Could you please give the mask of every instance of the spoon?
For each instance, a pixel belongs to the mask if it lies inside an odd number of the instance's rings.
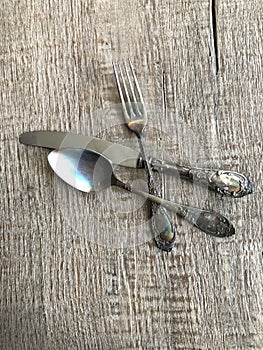
[[[71,148],[65,148],[52,151],[48,156],[48,160],[51,167],[58,176],[64,181],[73,187],[81,191],[89,193],[98,192],[111,186],[116,186],[137,194],[164,207],[168,210],[175,212],[196,227],[208,234],[217,237],[227,237],[233,235],[235,232],[233,225],[222,215],[211,210],[204,210],[179,204],[160,198],[148,193],[131,187],[131,185],[124,183],[115,177],[111,162],[99,153],[85,149]]]

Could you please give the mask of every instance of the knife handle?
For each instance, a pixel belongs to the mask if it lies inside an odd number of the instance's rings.
[[[223,195],[237,198],[242,197],[253,192],[254,190],[254,183],[249,180],[246,176],[240,173],[232,171],[222,170],[218,170],[202,168],[192,168],[175,163],[171,163],[161,160],[153,158],[149,158],[149,162],[151,165],[153,170],[162,173],[173,175],[178,175],[182,178],[201,185],[206,186],[210,189]],[[145,162],[142,159],[141,162]]]

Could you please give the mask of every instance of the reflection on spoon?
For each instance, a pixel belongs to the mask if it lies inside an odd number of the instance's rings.
[[[137,194],[164,207],[168,210],[175,212],[180,216],[184,218],[193,225],[208,234],[218,237],[227,237],[233,235],[235,232],[233,225],[222,215],[213,211],[205,210],[182,205],[160,198],[143,191],[135,189],[119,180],[115,177],[110,161],[100,154],[86,149],[66,148],[65,149],[55,150],[48,155],[48,160],[50,165],[54,171],[60,178],[73,187],[81,191],[89,193],[98,192],[111,186],[116,186]]]

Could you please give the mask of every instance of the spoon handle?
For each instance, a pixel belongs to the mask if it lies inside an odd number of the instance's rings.
[[[200,168],[193,168],[185,166],[175,163],[171,163],[150,157],[149,161],[153,169],[153,170],[172,175],[179,174],[180,177],[191,181],[197,184],[203,185],[220,194],[237,198],[242,197],[253,192],[254,188],[254,184],[243,174],[237,172],[231,171],[210,169]]]
[[[210,210],[205,210],[197,208],[181,205],[164,199],[153,195],[143,191],[132,188],[130,185],[122,183],[121,181],[117,180],[114,184],[119,187],[131,192],[135,193],[153,202],[160,204],[168,210],[175,212],[180,216],[184,218],[190,223],[204,232],[210,235],[217,237],[228,237],[235,234],[235,230],[232,224],[222,215],[214,211]]]

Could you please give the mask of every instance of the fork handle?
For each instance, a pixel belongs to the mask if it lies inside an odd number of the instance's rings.
[[[229,196],[237,198],[242,197],[253,192],[254,190],[254,184],[244,175],[240,173],[232,171],[222,170],[218,170],[202,168],[192,168],[175,163],[172,163],[157,159],[153,158],[149,158],[149,162],[155,172],[156,171],[172,175],[178,175],[182,178],[189,180],[194,183],[206,186],[210,189],[223,195]],[[139,159],[140,164],[145,164],[143,158]]]
[[[164,251],[170,252],[175,244],[176,238],[176,227],[171,222],[171,220],[165,208],[158,203],[152,201],[151,206],[151,224],[154,235],[155,240],[158,248]],[[158,183],[155,181],[151,166],[146,160],[145,167],[147,171],[148,179],[148,185],[149,193],[156,196],[161,197],[161,191]],[[143,140],[143,134],[137,134],[139,145],[144,159],[148,159],[145,148]]]

